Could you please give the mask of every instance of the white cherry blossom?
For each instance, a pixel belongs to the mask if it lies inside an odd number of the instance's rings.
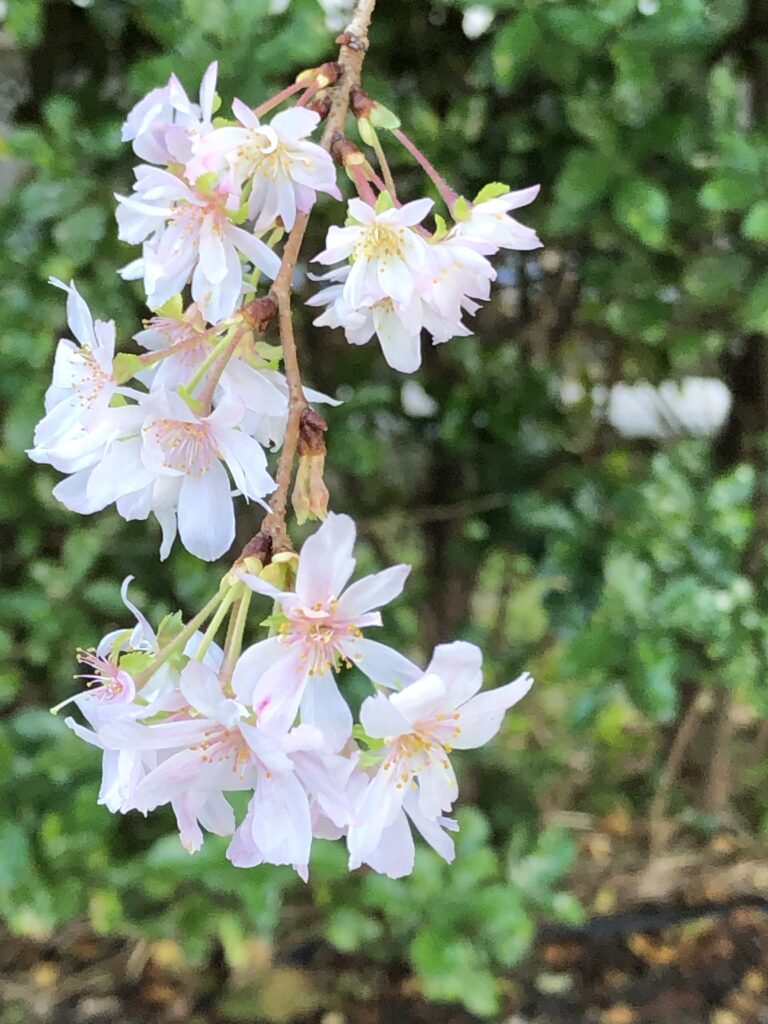
[[[253,234],[234,224],[228,215],[227,194],[217,188],[203,194],[166,170],[141,165],[135,169],[136,181],[131,197],[117,196],[119,204],[117,214],[120,239],[135,244],[143,243],[143,257],[122,269],[123,276],[129,278],[143,277],[148,304],[156,309],[180,292],[191,279],[193,298],[205,318],[214,325],[232,314],[240,300],[243,282],[241,254],[268,277],[275,278],[281,262],[270,248]]]
[[[385,741],[379,752],[380,766],[358,803],[348,838],[351,864],[364,863],[376,851],[386,830],[400,817],[407,794],[416,793],[418,810],[425,820],[434,822],[451,809],[458,795],[457,781],[448,755],[452,749],[471,749],[487,743],[498,731],[506,711],[526,694],[532,685],[532,678],[526,672],[513,682],[493,690],[478,693],[482,684],[482,653],[474,645],[462,642],[437,646],[424,675],[398,692],[366,698],[361,709],[361,724],[370,737]]]
[[[177,77],[172,73],[166,86],[152,90],[131,109],[122,128],[121,137],[123,141],[130,141],[137,156],[146,162],[163,166],[177,163],[184,164],[190,157],[194,142],[211,130],[218,64],[214,61],[206,70],[200,86],[199,105],[191,102]]]
[[[279,217],[287,231],[293,227],[297,211],[309,212],[319,191],[340,199],[333,160],[321,146],[306,140],[319,124],[320,116],[313,111],[298,107],[277,113],[269,124],[263,124],[252,110],[236,98],[232,108],[239,125],[221,127],[204,136],[195,147],[195,156],[187,166],[187,174],[191,181],[206,173],[228,170],[227,180],[239,195],[243,185],[249,185],[248,213],[258,231],[272,226]]]

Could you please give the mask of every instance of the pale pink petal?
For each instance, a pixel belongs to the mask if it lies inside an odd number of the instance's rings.
[[[394,879],[405,877],[412,872],[415,858],[415,845],[405,813],[400,811],[393,822],[382,832],[377,846],[364,856],[364,862],[377,872]],[[350,863],[350,870],[359,865]]]
[[[330,513],[320,528],[306,540],[301,550],[296,583],[296,593],[303,603],[310,606],[317,602],[325,603],[330,598],[339,596],[354,570],[355,562],[353,554],[356,533],[354,523],[349,516]]]
[[[388,697],[381,694],[377,694],[365,699],[360,709],[360,721],[366,733],[370,736],[376,738],[392,738],[409,734],[412,730],[411,722],[401,714]]]
[[[460,708],[457,722],[460,732],[451,738],[451,745],[457,749],[473,749],[486,743],[495,736],[501,725],[505,712],[527,694],[533,683],[532,677],[527,673],[523,673],[518,679],[504,686],[478,694]]]
[[[351,621],[371,610],[380,608],[394,600],[402,591],[411,569],[410,565],[400,564],[363,578],[350,585],[339,598],[338,613],[340,617]]]
[[[357,667],[375,684],[398,690],[424,676],[424,671],[395,650],[381,643],[365,638],[356,639]]]
[[[285,648],[279,637],[272,637],[256,643],[246,649],[240,656],[234,670],[232,682],[233,688],[238,701],[248,706],[253,707],[253,696],[256,685],[267,670],[285,655]],[[244,578],[249,574],[241,574]]]

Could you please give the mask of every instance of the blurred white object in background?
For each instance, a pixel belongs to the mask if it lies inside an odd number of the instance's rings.
[[[329,29],[333,31],[340,31],[345,28],[351,17],[354,4],[354,0],[318,0],[326,15],[326,23]]]
[[[625,437],[662,439],[677,435],[703,436],[707,437],[715,435],[726,421],[732,405],[732,396],[727,386],[718,378],[686,377],[679,382],[668,380],[657,386],[644,382],[629,384],[620,382],[607,389],[601,386],[594,387],[591,392],[595,416],[605,416],[613,427]],[[580,382],[568,378],[561,385],[560,394],[563,405],[572,406],[581,401],[586,393]]]
[[[403,384],[401,391],[401,404],[406,415],[412,418],[427,418],[435,415],[438,410],[438,404],[424,389],[416,380],[410,379]]]
[[[485,5],[474,5],[467,8],[463,16],[462,27],[463,32],[468,39],[476,39],[486,32],[491,25],[494,19],[494,13],[492,9]]]

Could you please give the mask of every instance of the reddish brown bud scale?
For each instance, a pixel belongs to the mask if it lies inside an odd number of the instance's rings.
[[[257,332],[264,332],[278,311],[277,301],[271,294],[253,300],[242,307],[240,311],[243,317]]]
[[[314,456],[326,454],[326,448],[324,435],[328,428],[327,424],[323,416],[310,407],[305,407],[302,412],[299,426],[298,451],[299,455],[307,455]]]
[[[318,114],[322,121],[328,116],[331,109],[332,104],[330,99],[326,97],[321,97],[323,98],[316,99],[306,104],[306,109],[310,110]]]
[[[340,133],[336,133],[331,140],[330,151],[332,158],[339,164],[346,167],[349,164],[362,164],[366,162],[364,156],[356,145]]]
[[[350,109],[356,118],[368,118],[373,110],[374,104],[362,88],[358,86],[354,86],[350,91]]]
[[[241,553],[238,561],[242,562],[249,558],[255,558],[259,560],[264,568],[271,562],[273,551],[273,544],[271,536],[267,533],[259,532],[246,544]]]
[[[325,63],[316,69],[316,78],[321,88],[325,88],[334,84],[343,73],[343,69],[340,63],[336,61],[330,61]]]

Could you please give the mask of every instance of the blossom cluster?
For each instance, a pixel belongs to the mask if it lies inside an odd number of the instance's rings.
[[[306,879],[313,837],[346,839],[350,869],[365,865],[397,878],[411,870],[414,854],[412,827],[447,861],[453,857],[451,812],[459,793],[449,754],[487,743],[499,729],[505,712],[529,690],[530,676],[482,693],[482,653],[464,641],[439,645],[425,668],[366,634],[382,623],[380,610],[401,593],[410,567],[401,564],[348,585],[354,569],[355,526],[349,516],[328,514],[328,492],[323,479],[325,422],[311,405],[339,403],[302,385],[285,337],[285,294],[295,264],[277,252],[286,232],[300,231],[319,194],[341,201],[334,160],[316,137],[340,69],[334,63],[311,69],[255,109],[234,98],[231,118],[218,117],[217,64],[209,66],[194,103],[175,76],[135,104],[122,129],[139,160],[130,194],[117,196],[118,238],[142,251],[119,272],[125,280],[141,281],[150,315],[121,352],[114,322],[95,319],[74,282],[51,281],[65,292],[69,333],[57,346],[52,381],[29,456],[65,474],[52,493],[66,508],[84,515],[113,505],[125,520],[157,519],[162,531],[160,557],[167,557],[176,538],[197,558],[213,561],[226,553],[235,539],[235,497],[259,504],[268,512],[258,545],[246,547],[205,607],[185,623],[175,615],[153,627],[122,591],[136,626],[108,634],[93,650],[79,652],[87,688],[70,698],[88,724],[66,719],[76,734],[104,752],[100,802],[119,814],[171,804],[184,846],[197,851],[206,831],[231,838],[226,856],[236,865],[290,864]],[[363,344],[376,335],[390,367],[410,373],[420,366],[423,330],[437,343],[471,333],[465,321],[488,298],[495,271],[488,258],[502,249],[528,250],[540,245],[536,234],[509,215],[535,198],[537,187],[515,192],[490,184],[470,204],[452,191],[384,109],[358,96],[359,135],[375,149],[383,179],[348,139],[336,154],[359,195],[349,201],[346,225],[331,227],[316,261],[330,268],[309,305],[325,307],[315,324],[343,328],[350,344]],[[444,199],[452,224],[434,211],[431,198],[400,202],[375,126],[389,129],[426,171]],[[296,518],[326,520],[295,555],[285,525],[286,494],[296,452],[299,456],[293,501]],[[372,686],[354,721],[347,685],[352,669]],[[266,602],[262,638],[244,647],[250,606]],[[263,339],[279,307],[280,347]],[[268,454],[281,448],[278,472],[270,468]],[[238,792],[248,795],[237,818]]]
[[[203,77],[199,105],[191,102],[174,76],[164,88],[154,90],[130,112],[122,133],[140,158],[133,196],[119,197],[118,220],[120,238],[143,243],[142,257],[122,270],[123,277],[143,276],[148,305],[156,312],[133,338],[145,355],[117,354],[115,323],[95,320],[74,283],[51,282],[67,292],[67,316],[74,340],[63,339],[57,348],[52,384],[45,397],[46,414],[37,426],[29,456],[68,475],[52,492],[69,510],[87,515],[113,504],[127,521],[155,516],[162,529],[161,558],[168,556],[177,533],[189,552],[208,561],[224,555],[235,538],[234,492],[261,505],[276,486],[267,466],[266,449],[280,446],[288,416],[288,385],[277,367],[280,350],[257,341],[252,318],[234,312],[255,289],[261,274],[274,277],[281,262],[271,247],[236,223],[249,215],[257,228],[274,229],[278,217],[289,228],[297,211],[310,209],[317,190],[337,194],[332,162],[324,150],[304,138],[315,128],[320,116],[305,109],[285,111],[264,126],[242,103],[234,102],[242,127],[213,128],[216,64]],[[306,388],[307,401],[332,402],[328,397]],[[192,302],[184,308],[181,292],[190,281]]]
[[[387,192],[373,207],[358,199],[349,200],[347,226],[330,228],[325,249],[314,258],[325,265],[342,264],[321,277],[331,283],[308,301],[311,305],[327,307],[314,322],[317,326],[342,327],[350,344],[363,345],[376,335],[389,366],[407,374],[421,366],[421,333],[425,330],[436,344],[473,333],[463,321],[464,314],[476,314],[481,302],[488,299],[496,273],[488,258],[501,248],[531,250],[541,245],[536,234],[509,216],[509,211],[530,203],[539,191],[538,186],[516,192],[501,192],[491,186],[449,232],[443,223],[433,235],[425,230],[422,223],[434,206],[431,199],[420,199],[395,208]]]
[[[230,576],[218,596],[218,609],[234,602],[246,607],[253,593],[273,599],[272,633],[244,650],[233,663],[213,640],[218,616],[205,633],[182,626],[178,619],[162,625],[157,635],[123,590],[124,600],[136,618],[135,627],[107,635],[94,651],[80,654],[91,687],[72,698],[88,722],[88,729],[69,717],[66,723],[82,738],[103,751],[103,777],[99,800],[114,812],[146,812],[170,803],[185,847],[194,852],[203,844],[203,830],[231,838],[226,855],[235,865],[290,864],[306,880],[312,839],[346,837],[351,870],[364,864],[395,878],[411,872],[415,855],[411,826],[446,860],[452,860],[455,823],[449,816],[459,791],[449,755],[452,749],[470,749],[488,742],[499,730],[505,711],[525,694],[532,683],[527,673],[505,686],[482,692],[482,655],[475,645],[457,642],[438,646],[425,670],[364,633],[381,624],[380,609],[400,594],[410,568],[401,564],[347,585],[354,569],[355,528],[349,516],[332,514],[304,544],[297,563],[281,563],[295,578],[289,591],[243,568]],[[352,665],[370,681],[375,692],[362,702],[358,727],[339,687]],[[242,791],[251,795],[239,824],[226,794]]]

